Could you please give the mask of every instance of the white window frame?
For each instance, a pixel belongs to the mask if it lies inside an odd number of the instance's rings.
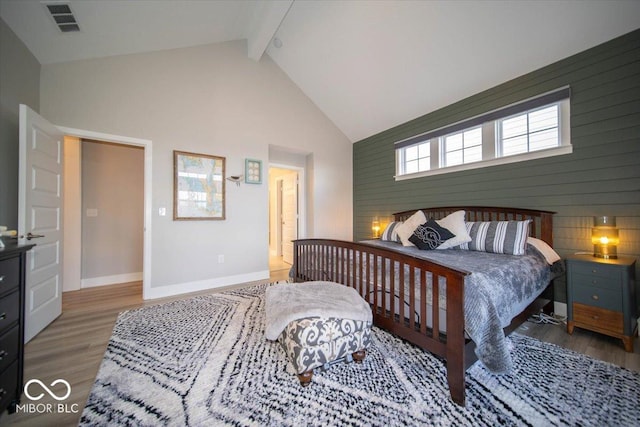
[[[502,123],[507,120],[518,117],[527,115],[527,127],[529,127],[529,115],[538,111],[546,109],[553,106],[557,106],[557,120],[558,140],[558,146],[549,148],[556,148],[562,145],[563,138],[562,137],[562,110],[563,108],[562,101],[560,101],[512,115],[495,121],[496,137],[496,149],[497,157],[507,157],[520,155],[541,150],[531,150],[530,145],[530,139],[532,135],[538,132],[533,132],[527,129],[527,132],[521,135],[527,137],[527,151],[522,153],[512,154],[504,154],[504,137],[502,133]]]
[[[432,149],[429,139],[425,141],[421,141],[411,145],[398,150],[396,150],[396,170],[401,171],[400,174],[405,175],[413,175],[416,173],[421,173],[430,171],[432,166],[432,161],[431,157]],[[430,155],[428,156],[430,159],[430,169],[423,170],[413,173],[406,173],[407,160],[406,159],[406,150],[407,150],[413,147],[416,147],[423,144],[430,144]],[[418,156],[416,160],[419,165],[419,160],[427,158]]]
[[[440,157],[440,168],[453,167],[447,164],[447,154],[453,151],[447,151],[446,142],[447,138],[451,137],[458,134],[462,135],[462,147],[458,150],[454,150],[456,151],[460,151],[462,155],[462,163],[454,165],[452,166],[458,166],[467,165],[474,162],[476,162],[479,160],[471,161],[467,161],[465,158],[465,153],[469,147],[465,147],[465,134],[476,129],[480,130],[481,134],[481,142],[479,146],[481,151],[484,144],[484,139],[482,133],[482,125],[479,125],[443,136],[438,138],[439,148],[441,154]]]
[[[395,144],[401,144],[407,141],[416,141],[415,144],[407,145],[396,149],[396,181],[487,167],[555,156],[569,154],[573,152],[570,137],[570,103],[569,98],[563,99],[529,109],[525,109],[517,113],[498,117],[482,123],[482,160],[453,166],[444,166],[444,137],[469,130],[478,127],[477,124],[454,132],[438,135],[439,129],[426,133],[437,135],[431,138],[422,139],[418,136],[401,141]],[[499,122],[505,119],[547,107],[555,104],[559,104],[559,145],[556,147],[506,156],[501,156]],[[404,162],[404,150],[414,145],[430,141],[431,153],[431,159],[430,170],[413,173],[405,173]]]

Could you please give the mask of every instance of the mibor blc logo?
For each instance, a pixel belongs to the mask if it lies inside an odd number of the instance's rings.
[[[68,381],[61,379],[56,379],[48,386],[39,379],[31,379],[24,385],[24,395],[33,402],[38,402],[47,394],[52,398],[59,402],[66,400],[71,395],[71,386]],[[16,412],[35,413],[48,413],[52,414],[61,413],[77,413],[80,405],[76,404],[56,403],[58,404],[48,403],[25,403],[16,407]],[[63,390],[56,389],[57,393],[52,389],[60,384],[65,385]]]
[[[24,387],[24,394],[31,400],[37,401],[43,398],[44,393],[34,396],[30,394],[30,386],[33,384],[37,384],[53,398],[56,400],[61,401],[67,399],[71,393],[71,386],[66,380],[62,379],[58,379],[52,382],[49,386],[53,387],[58,384],[64,384],[66,387],[66,395],[58,396],[41,381],[37,379],[32,379],[26,383]]]

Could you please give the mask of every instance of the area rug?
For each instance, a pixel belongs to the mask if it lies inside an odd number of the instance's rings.
[[[484,426],[507,425],[556,426],[564,425],[623,426],[640,425],[640,374],[531,338],[515,334],[511,335],[515,370],[508,375],[492,375],[478,362],[467,371],[467,405],[463,408],[450,401],[445,366],[439,359],[377,328],[373,329],[372,345],[363,364],[336,363],[327,370],[316,371],[311,386],[301,387],[280,345],[264,339],[264,284],[253,287],[132,310],[120,314],[81,419],[80,425],[187,426],[341,426]]]

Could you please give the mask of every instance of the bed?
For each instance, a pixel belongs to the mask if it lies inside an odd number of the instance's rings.
[[[294,262],[291,274],[296,282],[323,280],[335,282],[354,288],[372,307],[374,324],[442,358],[446,362],[448,383],[452,399],[462,406],[465,402],[465,370],[479,358],[495,373],[510,369],[506,336],[534,313],[551,310],[553,299],[553,268],[538,248],[524,243],[525,252],[515,255],[488,253],[481,250],[460,250],[460,246],[444,250],[421,250],[394,242],[377,240],[357,242],[325,239],[301,239],[294,242]],[[444,221],[464,210],[463,220],[470,231],[473,224],[486,224],[497,221],[526,224],[528,235],[552,247],[552,212],[526,209],[491,207],[459,206],[411,210],[394,214],[394,221],[408,224],[421,212],[428,218]],[[506,278],[514,270],[522,270],[519,277]],[[497,287],[506,281],[509,290]],[[482,289],[488,290],[493,296],[485,296]],[[492,361],[493,353],[499,355]]]

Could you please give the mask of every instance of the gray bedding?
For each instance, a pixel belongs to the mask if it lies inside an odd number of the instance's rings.
[[[375,240],[361,242],[410,254],[416,257],[430,260],[443,265],[461,269],[471,272],[465,279],[464,307],[466,332],[476,345],[476,353],[480,361],[491,371],[497,373],[508,372],[512,366],[509,348],[503,330],[510,322],[541,294],[552,278],[551,269],[543,256],[532,245],[527,245],[526,255],[518,256],[452,249],[424,251],[414,247],[404,247],[397,243]],[[441,279],[440,286],[441,306],[445,290],[446,283]]]

